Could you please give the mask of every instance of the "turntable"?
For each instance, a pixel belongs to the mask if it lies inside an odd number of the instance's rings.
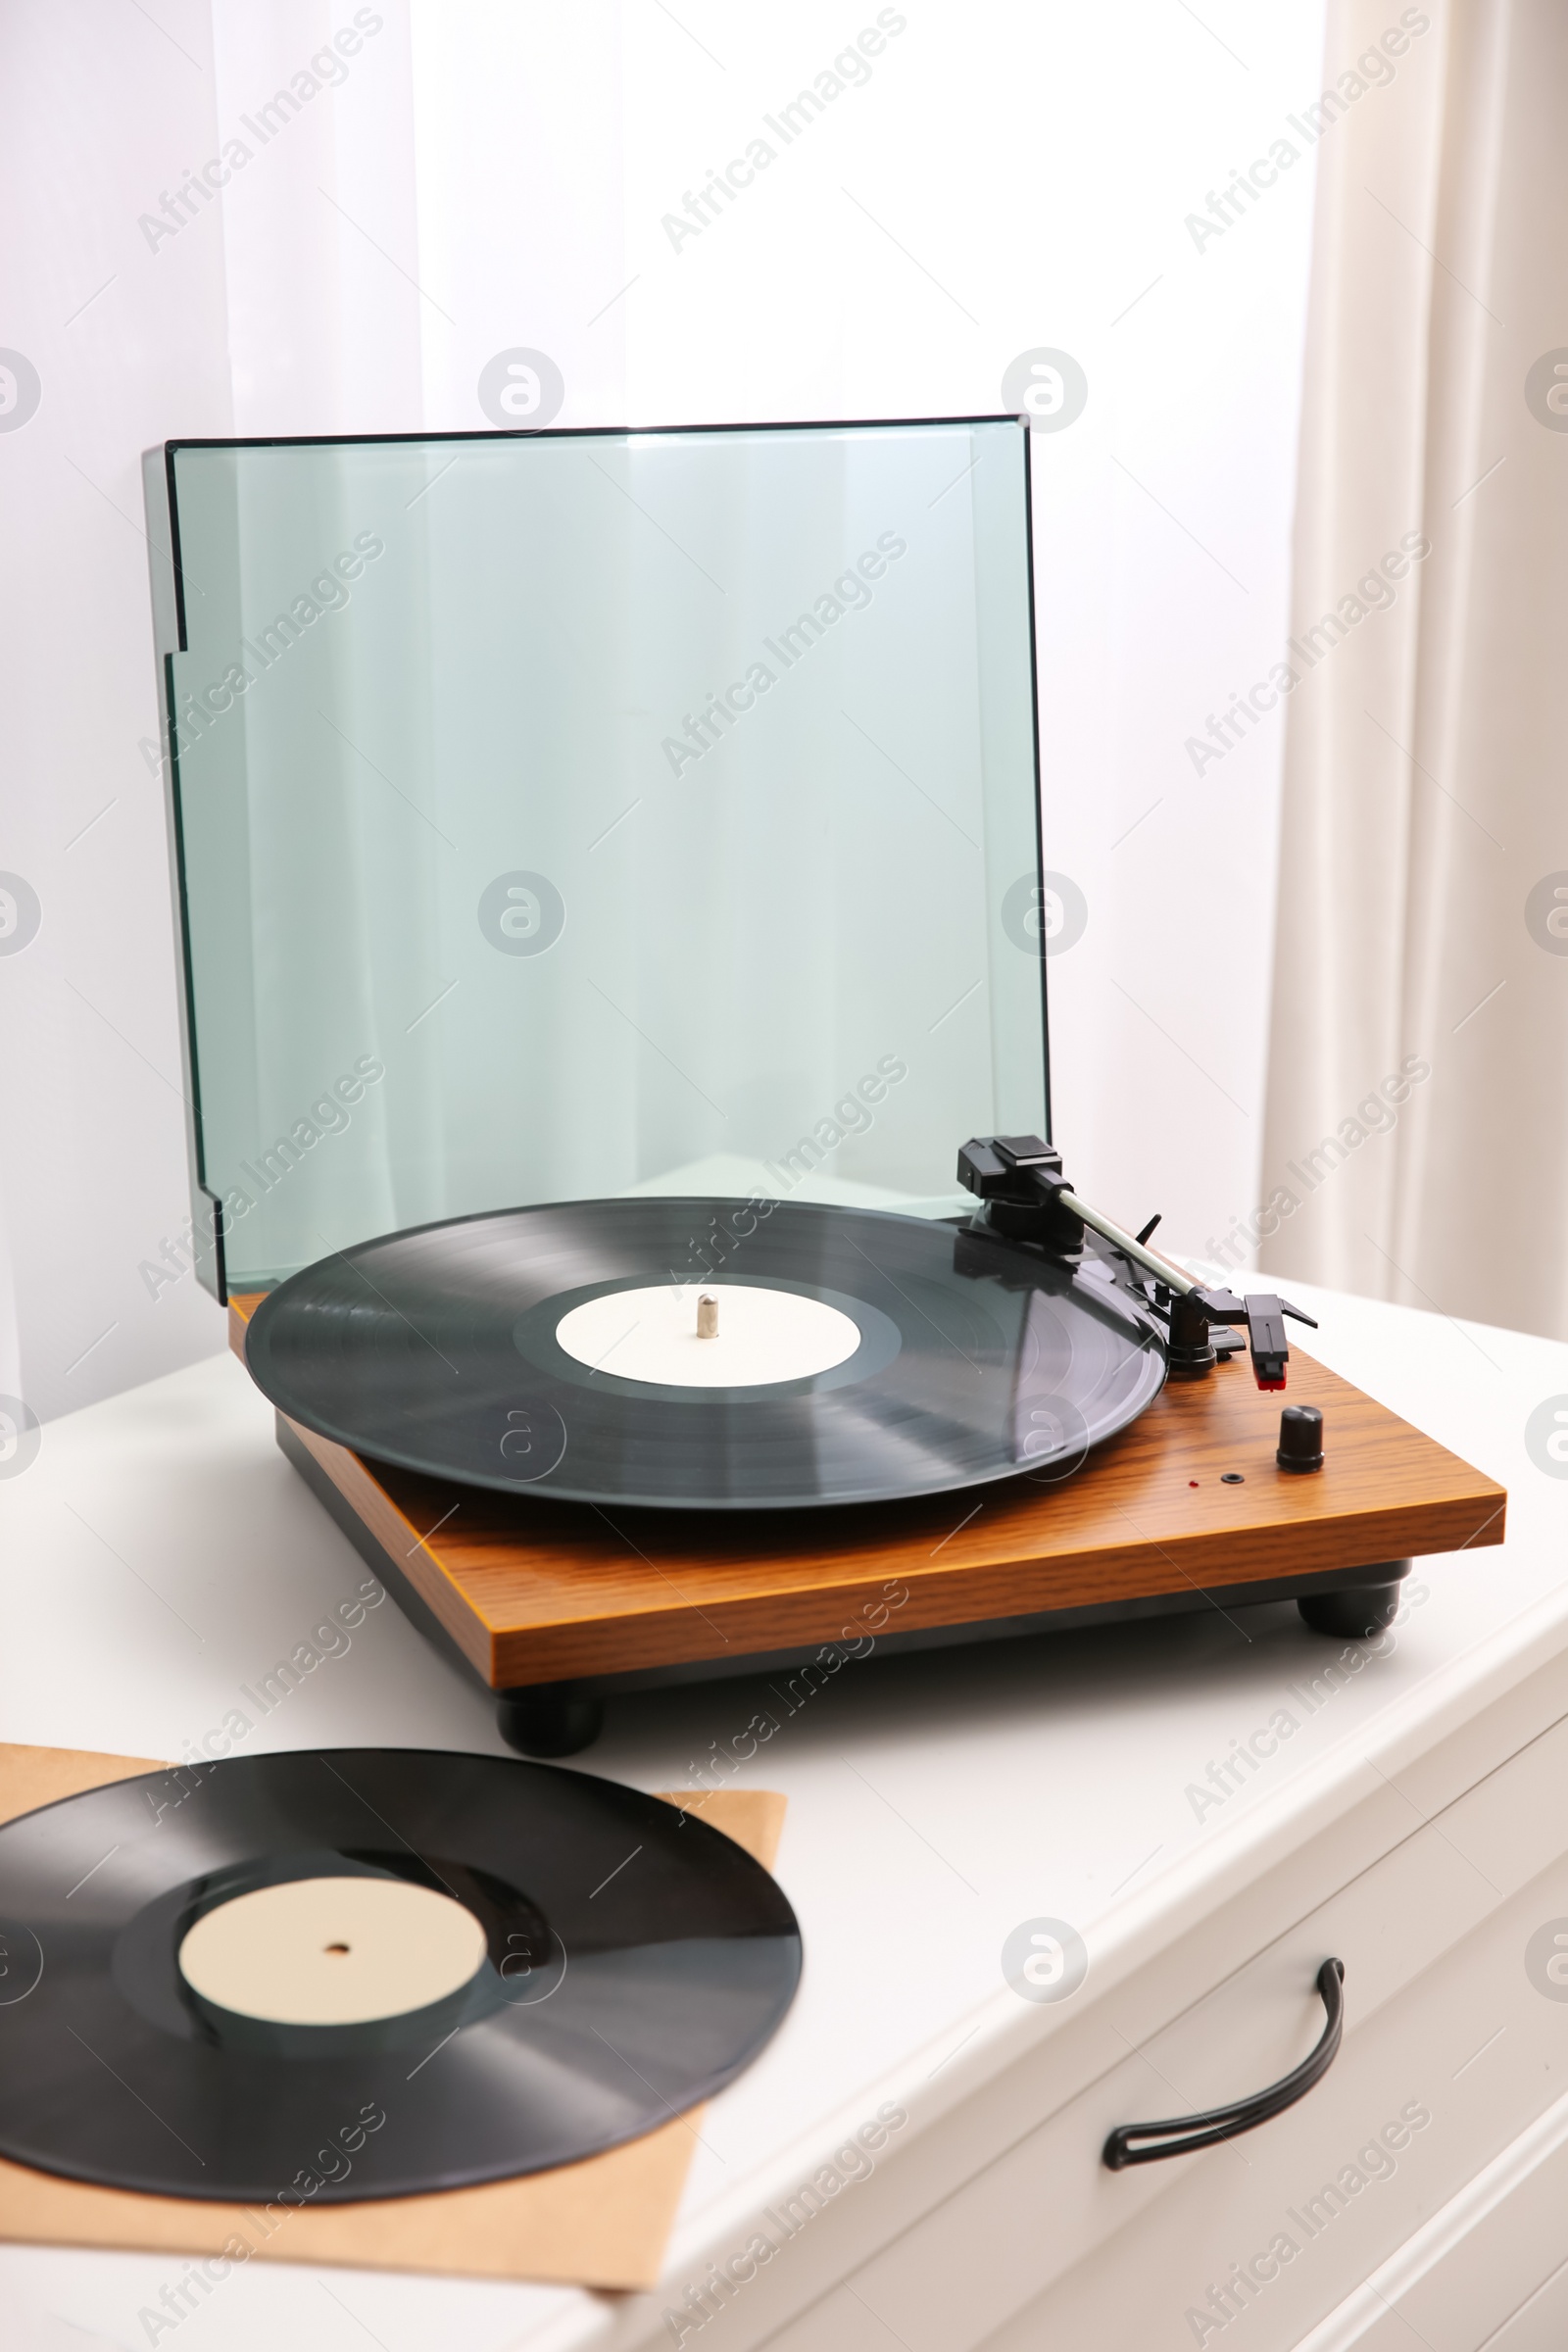
[[[767,1673],[786,1707],[856,1656],[1169,1611],[1296,1597],[1309,1625],[1353,1640],[1388,1623],[1412,1554],[1501,1542],[1503,1491],[1286,1343],[1289,1301],[1207,1289],[1077,1193],[1051,1139],[1026,433],[1015,418],[880,424],[168,445],[146,464],[174,866],[182,961],[193,1213],[186,1247],[277,1417],[281,1448],[412,1616],[497,1693],[505,1737],[535,1756],[580,1748],[614,1692],[709,1676]]]

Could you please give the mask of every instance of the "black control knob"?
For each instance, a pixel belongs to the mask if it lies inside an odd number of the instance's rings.
[[[1282,1410],[1280,1426],[1280,1438],[1276,1460],[1281,1469],[1290,1472],[1310,1472],[1320,1470],[1324,1460],[1322,1442],[1322,1411],[1314,1406],[1292,1405]]]

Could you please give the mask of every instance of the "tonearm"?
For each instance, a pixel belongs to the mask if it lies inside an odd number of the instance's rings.
[[[1169,1324],[1169,1376],[1185,1380],[1205,1375],[1217,1362],[1209,1327],[1245,1324],[1254,1375],[1261,1390],[1284,1389],[1289,1352],[1284,1325],[1286,1316],[1316,1329],[1314,1318],[1273,1294],[1251,1294],[1240,1299],[1227,1290],[1203,1287],[1146,1247],[1158,1217],[1134,1236],[1085,1202],[1066,1182],[1059,1153],[1036,1135],[970,1139],[958,1152],[958,1180],[984,1202],[985,1223],[1004,1238],[1033,1244],[1071,1265],[1082,1257],[1085,1227],[1155,1284],[1151,1308]]]

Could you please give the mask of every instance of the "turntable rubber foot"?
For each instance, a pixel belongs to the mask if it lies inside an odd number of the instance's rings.
[[[1397,1581],[1370,1584],[1298,1597],[1297,1606],[1303,1621],[1315,1632],[1338,1639],[1364,1640],[1389,1628],[1397,1610],[1403,1578]]]
[[[507,1743],[524,1756],[547,1758],[569,1755],[589,1746],[598,1737],[604,1725],[604,1702],[596,1697],[558,1692],[547,1688],[500,1692],[497,1701],[498,1728]]]

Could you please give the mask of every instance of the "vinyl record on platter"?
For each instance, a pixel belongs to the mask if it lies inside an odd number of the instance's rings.
[[[251,2203],[337,2203],[453,2188],[565,2164],[645,2133],[723,2086],[760,2051],[790,2005],[802,1953],[792,1908],[766,1870],[698,1817],[616,1784],[541,1765],[436,1751],[347,1749],[241,1758],[116,1782],[0,1826],[0,2155],[44,2171],[144,2192]]]
[[[890,1500],[1018,1475],[1058,1476],[1146,1407],[1165,1378],[1159,1328],[1117,1287],[991,1236],[903,1214],[705,1199],[633,1198],[560,1203],[444,1221],[362,1244],[302,1270],[265,1299],[247,1328],[247,1364],[262,1390],[287,1417],[350,1448],[411,1470],[519,1494],[682,1508],[777,1508]]]

